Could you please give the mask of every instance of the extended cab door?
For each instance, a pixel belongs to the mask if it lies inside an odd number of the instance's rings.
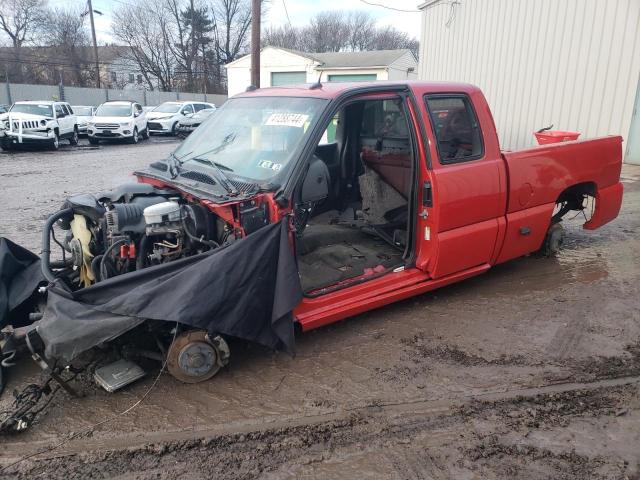
[[[419,237],[418,241],[428,243],[430,248],[422,248],[420,252],[429,252],[418,256],[417,266],[428,272],[432,278],[438,278],[471,268],[490,264],[494,256],[498,237],[504,231],[506,198],[506,171],[500,152],[492,119],[484,97],[480,91],[470,87],[468,91],[427,93],[423,95],[421,109],[425,118],[430,166],[422,186],[424,236]]]

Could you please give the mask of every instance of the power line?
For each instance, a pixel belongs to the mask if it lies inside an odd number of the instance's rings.
[[[392,7],[382,4],[373,2],[366,0],[359,0],[363,3],[368,5],[373,6],[384,8],[390,10],[406,13],[418,13],[422,11],[416,9],[416,10],[403,9]]]
[[[286,0],[282,0],[283,5],[286,16],[290,29],[293,29],[286,4]]]

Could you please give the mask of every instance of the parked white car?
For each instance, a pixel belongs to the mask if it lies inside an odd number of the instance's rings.
[[[130,101],[109,101],[100,105],[92,118],[88,123],[87,133],[90,144],[97,145],[102,140],[113,140],[122,139],[134,144],[139,142],[140,138],[147,139],[149,136],[147,122],[147,117],[143,110],[142,106],[138,103]]]
[[[66,102],[44,101],[22,101],[14,103],[8,112],[0,115],[0,146],[4,151],[19,145],[44,145],[55,149],[59,148],[61,139],[68,139],[71,145],[76,145],[78,141],[78,129],[77,120],[70,105]]]
[[[215,109],[215,105],[210,103],[190,101],[178,101],[174,102],[166,102],[160,105],[148,113],[149,129],[150,133],[176,134],[179,122],[185,117],[205,109]]]
[[[75,105],[71,107],[77,118],[78,131],[80,135],[86,135],[87,133],[88,123],[94,115],[96,110],[96,106],[85,106]]]

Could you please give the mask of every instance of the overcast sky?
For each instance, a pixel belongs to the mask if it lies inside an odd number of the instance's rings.
[[[420,26],[420,14],[416,11],[407,13],[390,10],[385,8],[368,5],[359,0],[270,0],[266,14],[263,19],[263,28],[272,25],[285,25],[287,21],[287,16],[285,12],[285,3],[292,25],[303,25],[308,23],[309,18],[320,11],[333,10],[364,10],[373,15],[381,25],[388,24],[407,32],[414,37],[418,38]],[[126,4],[129,0],[92,0],[94,9],[101,11],[104,15],[96,15],[95,19],[98,42],[103,43],[112,41],[110,34],[111,11],[120,4]],[[417,10],[418,1],[414,0],[370,0],[374,3],[378,3],[400,9],[411,10]],[[86,0],[48,0],[51,7],[67,7],[73,5],[81,6],[86,4]]]

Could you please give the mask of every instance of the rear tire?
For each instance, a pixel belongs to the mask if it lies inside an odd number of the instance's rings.
[[[550,226],[545,237],[542,247],[540,251],[543,255],[549,257],[557,255],[561,251],[564,240],[565,234],[564,229],[560,223],[555,223]]]

